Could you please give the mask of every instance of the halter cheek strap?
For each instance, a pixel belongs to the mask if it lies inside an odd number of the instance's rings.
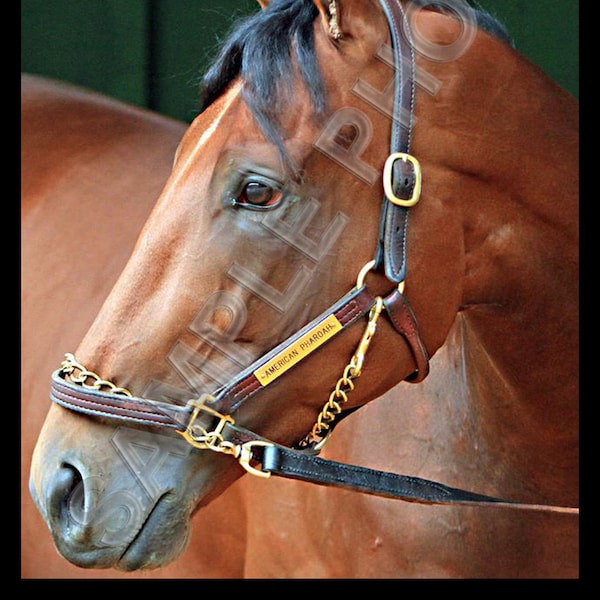
[[[384,199],[379,232],[379,241],[375,258],[376,268],[383,267],[387,278],[394,283],[403,282],[406,276],[406,237],[408,221],[408,209],[418,201],[420,190],[420,169],[417,162],[409,155],[415,102],[415,61],[413,45],[409,38],[410,32],[404,13],[397,0],[379,0],[387,19],[394,52],[394,111],[391,131],[390,154],[384,170],[384,189],[387,195]]]
[[[375,300],[365,286],[354,288],[326,311],[314,319],[295,334],[261,357],[214,393],[214,406],[221,412],[231,413],[239,408],[241,404],[276,380],[290,369],[354,323],[371,309]]]

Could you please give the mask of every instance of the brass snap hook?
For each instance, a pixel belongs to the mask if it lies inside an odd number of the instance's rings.
[[[252,466],[250,462],[253,458],[252,450],[253,446],[270,447],[275,445],[265,441],[256,440],[247,442],[239,446],[239,450],[238,461],[243,468],[250,473],[259,477],[266,478],[271,476],[270,472],[261,470]]]

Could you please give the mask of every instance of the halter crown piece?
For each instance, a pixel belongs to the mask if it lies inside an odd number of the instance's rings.
[[[417,322],[403,292],[406,273],[406,236],[409,209],[420,200],[421,170],[418,160],[409,154],[415,91],[415,59],[407,21],[400,2],[396,0],[379,0],[389,24],[395,62],[394,79],[395,91],[390,154],[386,162],[383,175],[384,199],[375,258],[362,269],[353,288],[324,312],[289,338],[261,357],[216,391],[191,400],[184,406],[137,397],[84,367],[69,353],[58,370],[53,373],[50,397],[57,404],[80,413],[153,427],[174,429],[195,448],[233,455],[249,473],[263,477],[275,475],[345,488],[387,497],[428,504],[457,504],[519,508],[559,512],[578,513],[578,509],[516,502],[478,494],[423,479],[325,460],[317,456],[336,422],[353,411],[343,412],[345,403],[354,387],[353,380],[361,375],[364,360],[381,314],[385,312],[392,326],[403,338],[411,351],[416,369],[406,380],[413,383],[421,382],[429,373],[429,356],[419,336]],[[319,415],[316,423],[295,449],[285,447],[237,425],[233,415],[240,406],[337,335],[366,315],[367,323],[361,340]],[[382,269],[394,288],[385,298],[372,296],[364,283],[367,272]],[[329,3],[329,34],[336,39],[341,38],[336,1]],[[408,124],[401,121],[400,114],[409,115]]]

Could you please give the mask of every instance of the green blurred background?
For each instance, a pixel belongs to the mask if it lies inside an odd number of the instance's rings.
[[[166,115],[189,122],[197,114],[197,81],[210,62],[220,42],[230,29],[234,20],[259,9],[255,0],[21,0],[21,70],[68,81],[96,90],[125,101],[147,107]],[[504,22],[515,40],[516,47],[563,87],[578,98],[579,28],[579,0],[480,0],[479,4]]]

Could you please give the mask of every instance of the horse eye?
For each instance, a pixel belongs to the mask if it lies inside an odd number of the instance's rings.
[[[237,198],[235,198],[235,204],[239,206],[245,206],[249,208],[271,208],[277,205],[281,199],[281,193],[265,183],[252,181],[245,184]]]

